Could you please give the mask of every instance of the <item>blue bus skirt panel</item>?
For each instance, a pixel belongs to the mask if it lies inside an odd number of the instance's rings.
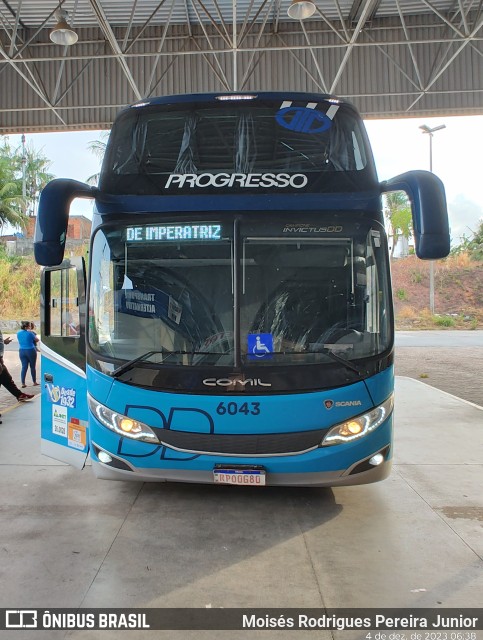
[[[42,454],[69,464],[79,469],[84,467],[88,455],[90,438],[88,430],[87,384],[85,372],[57,354],[43,344],[41,362],[41,378],[43,382],[41,390],[41,450]]]
[[[111,410],[140,421],[155,429],[162,443],[153,444],[118,435],[103,425],[90,412],[89,419],[92,467],[97,478],[148,481],[172,481],[214,483],[214,465],[261,467],[266,471],[266,485],[309,486],[330,486],[360,484],[381,480],[389,475],[392,456],[392,414],[372,432],[356,441],[324,447],[315,445],[303,451],[296,444],[294,451],[267,455],[213,454],[205,443],[220,436],[235,436],[256,438],[257,435],[286,434],[320,431],[323,435],[331,427],[375,408],[374,395],[379,405],[391,394],[393,387],[393,371],[392,367],[371,380],[371,394],[364,382],[322,392],[265,396],[201,395],[167,393],[129,386],[88,368],[88,386],[91,397]],[[195,442],[201,433],[205,444],[203,452],[189,448],[191,433]],[[183,447],[164,444],[163,436],[169,441],[172,435],[182,435]],[[382,463],[373,465],[373,456],[382,453]]]

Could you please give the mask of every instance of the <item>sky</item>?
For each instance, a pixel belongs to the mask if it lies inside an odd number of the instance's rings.
[[[453,244],[458,244],[462,236],[471,237],[483,216],[483,163],[481,150],[483,143],[483,116],[458,116],[437,118],[414,118],[402,120],[370,120],[365,122],[375,158],[379,179],[384,180],[409,170],[416,169],[430,170],[429,135],[422,132],[419,126],[427,125],[431,128],[445,124],[445,129],[433,133],[433,172],[442,180],[446,190],[451,234]]]
[[[425,124],[432,128],[444,124],[445,128],[433,134],[433,172],[441,178],[445,186],[453,244],[458,244],[462,236],[471,237],[483,216],[483,162],[482,158],[483,142],[483,116],[452,117],[373,120],[365,121],[375,158],[378,174],[381,181],[413,169],[429,169],[429,136],[423,133],[419,127]],[[99,130],[67,133],[27,134],[25,139],[52,161],[50,172],[57,177],[70,178],[83,181],[100,170],[100,161],[88,148],[89,143],[102,138]],[[76,200],[71,207],[71,214],[83,214],[90,217],[92,204],[85,200]],[[20,136],[12,135],[10,139],[13,145],[20,144]]]

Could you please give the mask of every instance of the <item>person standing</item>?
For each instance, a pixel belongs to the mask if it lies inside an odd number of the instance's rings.
[[[21,380],[22,388],[26,388],[26,377],[29,367],[34,387],[40,385],[37,383],[36,374],[37,350],[38,337],[31,329],[32,323],[29,321],[21,321],[21,330],[17,333],[17,337],[19,346],[19,356],[22,364],[21,373]]]
[[[30,325],[29,330],[32,332],[36,339],[36,351],[39,352],[40,352],[40,350],[38,346],[39,340],[38,336],[35,329],[36,329],[35,324],[32,322],[30,322]]]
[[[0,329],[0,386],[4,386],[10,393],[16,397],[19,402],[31,400],[35,396],[24,393],[17,387],[4,362],[3,355],[4,357],[4,345],[9,343],[13,340],[9,337],[4,339]]]

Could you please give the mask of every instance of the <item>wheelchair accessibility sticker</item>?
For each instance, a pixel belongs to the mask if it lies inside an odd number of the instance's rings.
[[[252,360],[259,359],[271,359],[273,352],[273,338],[272,334],[250,334],[247,336],[248,342],[248,358]]]

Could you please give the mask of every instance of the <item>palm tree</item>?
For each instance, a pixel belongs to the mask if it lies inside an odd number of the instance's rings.
[[[48,171],[51,162],[43,155],[42,151],[36,150],[32,144],[25,146],[25,138],[17,149],[12,149],[7,138],[2,138],[0,148],[0,225],[8,224],[14,227],[26,228],[28,217],[35,216],[36,206],[42,189],[55,176]]]
[[[55,176],[48,171],[51,161],[39,150],[35,149],[31,142],[27,146],[21,145],[15,152],[15,166],[17,177],[16,181],[23,196],[25,191],[25,199],[24,206],[26,215],[32,217],[36,215],[36,209],[41,191]]]
[[[19,226],[23,228],[26,226],[26,218],[21,210],[22,202],[22,198],[16,195],[15,196],[16,188],[15,184],[9,183],[0,186],[0,227],[7,223],[13,227],[17,227]]]
[[[24,227],[26,223],[26,219],[23,210],[23,200],[19,192],[15,174],[15,164],[12,160],[12,152],[6,140],[4,138],[2,147],[0,147],[0,226],[8,224],[14,227],[20,226]]]
[[[391,251],[391,258],[393,258],[394,253],[399,237],[411,238],[412,232],[412,216],[410,203],[405,193],[401,191],[396,191],[385,194],[384,213],[389,226],[389,234],[393,239]]]
[[[109,136],[110,131],[105,131],[101,133],[101,139],[99,140],[92,141],[88,144],[88,148],[92,153],[98,157],[101,163],[104,157],[107,145],[107,140]],[[100,176],[100,172],[95,173],[87,178],[86,182],[90,185],[97,186]]]

